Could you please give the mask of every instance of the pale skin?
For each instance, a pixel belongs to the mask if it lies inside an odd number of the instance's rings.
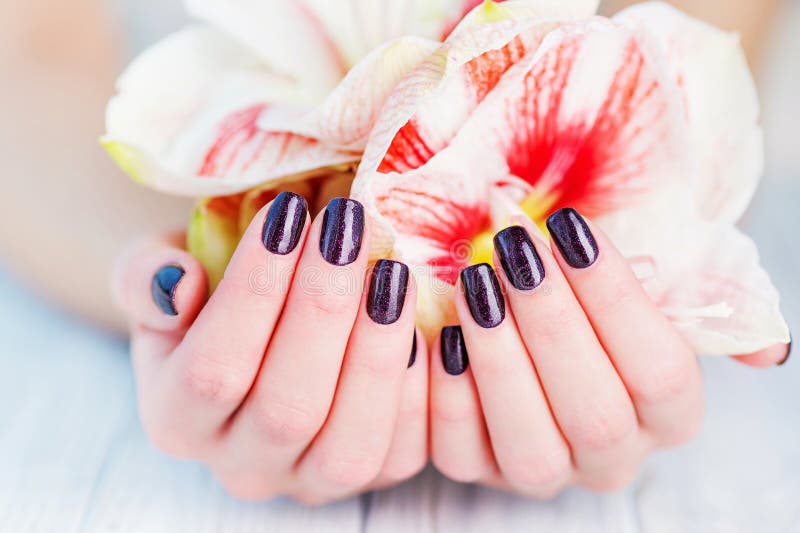
[[[310,266],[339,281],[344,276],[366,289],[370,275],[364,252],[348,267],[331,267],[318,254],[319,218],[306,226],[301,247],[287,257],[271,257],[259,239],[267,208],[256,215],[220,287],[208,301],[205,274],[175,236],[150,238],[129,250],[118,264],[113,290],[122,312],[113,311],[106,285],[115,258],[132,239],[167,227],[182,227],[189,209],[186,202],[163,197],[130,184],[111,167],[94,143],[102,128],[102,105],[122,64],[97,0],[78,0],[68,3],[40,0],[22,5],[9,1],[0,2],[0,31],[14,46],[0,47],[0,65],[9,75],[4,85],[12,105],[5,106],[0,124],[5,146],[50,146],[46,159],[36,149],[14,150],[3,158],[10,176],[28,176],[4,184],[5,203],[0,215],[0,245],[7,263],[43,294],[99,324],[121,330],[129,324],[142,420],[150,438],[167,453],[204,462],[232,494],[252,500],[287,494],[305,503],[322,503],[409,479],[430,460],[442,473],[458,481],[473,481],[534,497],[549,497],[572,484],[602,491],[622,487],[634,477],[641,461],[652,449],[684,443],[697,431],[702,415],[702,386],[695,357],[665,318],[651,304],[611,243],[593,226],[602,254],[592,268],[578,272],[534,236],[547,273],[545,285],[527,294],[507,288],[508,318],[491,331],[477,327],[460,297],[457,306],[471,361],[468,372],[453,377],[443,371],[438,340],[430,353],[420,335],[415,365],[407,369],[415,306],[407,304],[399,322],[379,327],[366,316],[364,291],[334,291],[335,282],[312,294],[295,284],[268,296],[252,291],[248,279],[253,269],[271,261],[298,273]],[[186,272],[175,296],[179,317],[166,316],[155,304],[149,291],[154,274],[165,264],[179,264]],[[745,1],[736,10],[725,2],[723,26],[747,28],[745,43],[761,42]],[[770,367],[786,359],[786,345],[738,358],[751,366]],[[412,281],[406,299],[413,303],[416,292]],[[53,96],[52,86],[73,87]],[[648,331],[648,339],[638,338],[631,331]],[[130,205],[148,205],[148,211],[129,209]]]

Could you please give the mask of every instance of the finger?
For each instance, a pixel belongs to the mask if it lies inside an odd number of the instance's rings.
[[[166,235],[159,238],[139,243],[128,249],[117,262],[112,279],[112,293],[117,303],[128,316],[130,322],[156,332],[172,333],[184,331],[193,321],[205,301],[207,293],[207,281],[203,268],[196,259],[177,245],[176,238]]]
[[[377,489],[395,485],[400,482],[412,478],[424,468],[428,459],[428,371],[429,367],[427,346],[421,333],[415,330],[412,342],[412,349],[400,399],[400,405],[389,451],[381,469],[381,473],[372,488]]]
[[[776,345],[756,353],[751,354],[734,356],[733,358],[740,363],[757,368],[769,368],[775,366],[782,366],[788,363],[792,352],[792,342],[787,345]]]
[[[288,474],[296,461],[315,437],[325,421],[331,406],[346,348],[361,302],[369,248],[369,231],[365,229],[364,211],[360,203],[347,199],[333,199],[324,214],[316,219],[312,227],[278,325],[270,342],[264,362],[248,398],[232,422],[223,459],[239,463],[232,466],[272,477],[281,473]]]
[[[193,321],[206,299],[207,283],[204,270],[197,260],[178,247],[180,238],[163,237],[134,245],[118,262],[112,281],[112,290],[118,303],[128,314],[131,324],[131,356],[137,391],[140,415],[144,429],[152,442],[164,452],[180,457],[189,457],[193,448],[159,424],[158,405],[153,399],[163,397],[159,384],[159,378],[169,356],[180,342],[188,326]]]
[[[469,358],[461,326],[445,327],[433,346],[430,364],[431,453],[433,464],[446,477],[459,482],[471,483],[499,477],[499,472],[494,459],[474,380],[469,365]]]
[[[502,475],[517,492],[542,498],[556,495],[569,481],[573,472],[570,451],[554,420],[529,355],[519,335],[513,316],[506,316],[504,298],[498,281],[491,267],[485,264],[467,268],[460,276],[461,295],[457,300],[457,311],[469,351],[470,367],[476,383],[494,454]]]
[[[409,268],[401,263],[383,260],[377,263],[370,274],[369,290],[365,292],[357,319],[350,338],[332,408],[324,426],[298,465],[296,471],[303,492],[313,491],[325,497],[336,498],[364,488],[378,477],[389,450],[400,407],[400,400],[408,368],[411,341],[414,336],[415,305],[405,305],[406,301],[416,302],[416,291],[413,283],[409,283]]]
[[[561,251],[556,258],[602,344],[609,355],[633,400],[642,426],[665,445],[682,443],[695,434],[700,426],[703,412],[702,379],[696,357],[677,331],[647,295],[628,263],[600,230],[587,224],[576,211],[567,209],[553,215],[548,223],[557,246]],[[592,255],[593,248],[596,259],[590,266],[579,260],[579,256]]]
[[[600,343],[553,255],[541,240],[533,241],[527,231],[519,227],[512,227],[498,234],[495,241],[497,255],[510,282],[507,296],[520,333],[530,354],[554,416],[573,453],[574,464],[584,478],[600,485],[614,484],[635,467],[633,463],[639,455],[636,413],[623,384]]]
[[[308,214],[305,199],[292,193],[282,193],[256,216],[246,231],[225,272],[225,276],[196,320],[159,374],[156,386],[160,392],[148,398],[159,417],[159,423],[188,442],[202,441],[215,436],[230,416],[241,404],[251,387],[261,363],[266,346],[281,312],[289,284],[302,248]]]

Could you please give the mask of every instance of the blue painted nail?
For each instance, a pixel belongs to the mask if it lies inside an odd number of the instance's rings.
[[[186,273],[181,267],[173,265],[169,265],[160,269],[153,278],[151,288],[152,296],[155,302],[164,313],[170,316],[178,316],[178,312],[175,306],[175,295],[178,285]]]

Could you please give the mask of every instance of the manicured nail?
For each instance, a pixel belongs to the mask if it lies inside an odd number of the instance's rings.
[[[782,366],[786,364],[789,360],[792,353],[793,341],[793,340],[790,336],[790,341],[788,345],[787,352],[787,353],[784,359],[779,363],[778,362],[778,366]]]
[[[518,290],[527,291],[533,290],[543,282],[545,275],[544,267],[528,232],[522,226],[512,226],[498,233],[494,239],[494,246],[500,259],[504,272],[513,286]]]
[[[467,351],[461,327],[459,326],[444,327],[441,333],[441,352],[444,369],[449,374],[455,376],[461,375],[467,370],[469,363]]]
[[[571,208],[566,208],[558,211],[549,217],[547,221],[547,226],[557,245],[568,264],[574,268],[580,269],[587,268],[594,264],[598,257],[599,252],[597,244],[588,226],[582,216],[575,210]]]
[[[411,368],[414,364],[416,360],[417,350],[417,339],[416,330],[414,333],[411,353],[408,365],[408,368]]]
[[[307,202],[303,197],[291,192],[282,192],[274,200],[268,212],[263,230],[262,238],[264,246],[273,254],[286,255],[294,251],[300,240],[306,221],[308,211]]]
[[[160,269],[153,278],[151,286],[152,296],[155,302],[164,313],[170,316],[176,316],[179,314],[175,305],[175,295],[177,288],[185,273],[181,267],[173,265],[169,265]]]
[[[401,316],[405,301],[409,275],[409,269],[405,264],[387,260],[381,260],[376,263],[372,272],[367,302],[367,312],[371,319],[378,324],[387,325],[395,323]]]
[[[364,227],[364,210],[362,205],[357,201],[345,198],[335,198],[329,202],[324,215],[322,231],[320,241],[320,250],[325,260],[329,263],[336,266],[345,266],[354,262],[358,257],[362,242]]]
[[[498,280],[492,267],[486,263],[469,267],[462,271],[461,278],[467,302],[472,315],[478,325],[487,329],[496,327],[502,323],[505,317],[505,301]]]

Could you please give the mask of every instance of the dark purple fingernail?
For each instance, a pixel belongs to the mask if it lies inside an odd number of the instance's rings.
[[[587,268],[594,264],[598,257],[599,253],[597,244],[588,226],[582,216],[575,210],[571,208],[564,208],[551,215],[547,221],[547,226],[564,258],[571,267],[579,269]]]
[[[490,265],[484,263],[466,268],[461,274],[462,283],[467,302],[472,315],[477,324],[483,328],[493,328],[499,326],[505,318],[505,301],[497,278],[494,271]]]
[[[262,241],[267,250],[274,254],[281,255],[286,255],[294,251],[300,240],[306,221],[308,211],[307,202],[303,197],[291,192],[282,192],[274,200],[268,212],[262,234]]]
[[[414,333],[411,353],[408,365],[408,368],[411,368],[414,364],[416,360],[417,350],[417,337],[416,330]]]
[[[376,263],[372,273],[367,302],[367,312],[371,319],[378,324],[387,325],[395,323],[401,316],[405,301],[409,275],[409,269],[405,264],[388,260],[381,260]]]
[[[160,309],[166,314],[170,316],[178,316],[178,312],[175,305],[175,295],[178,285],[186,273],[181,267],[173,265],[169,265],[160,269],[153,278],[151,286],[151,291],[153,299]]]
[[[787,350],[787,353],[784,359],[779,363],[778,362],[778,366],[782,366],[786,364],[789,360],[792,353],[793,341],[793,340],[790,336],[790,339]]]
[[[441,352],[444,369],[449,374],[455,376],[463,374],[468,369],[469,361],[461,326],[449,326],[444,328],[441,333]]]
[[[351,264],[358,258],[361,247],[365,222],[363,205],[356,201],[345,198],[335,198],[329,202],[324,214],[322,231],[320,241],[320,250],[323,257],[328,263],[337,266],[345,266]]]
[[[518,290],[527,291],[533,290],[543,282],[545,275],[544,267],[528,232],[522,226],[512,226],[498,233],[494,239],[494,246],[500,259],[504,272],[513,286]]]

